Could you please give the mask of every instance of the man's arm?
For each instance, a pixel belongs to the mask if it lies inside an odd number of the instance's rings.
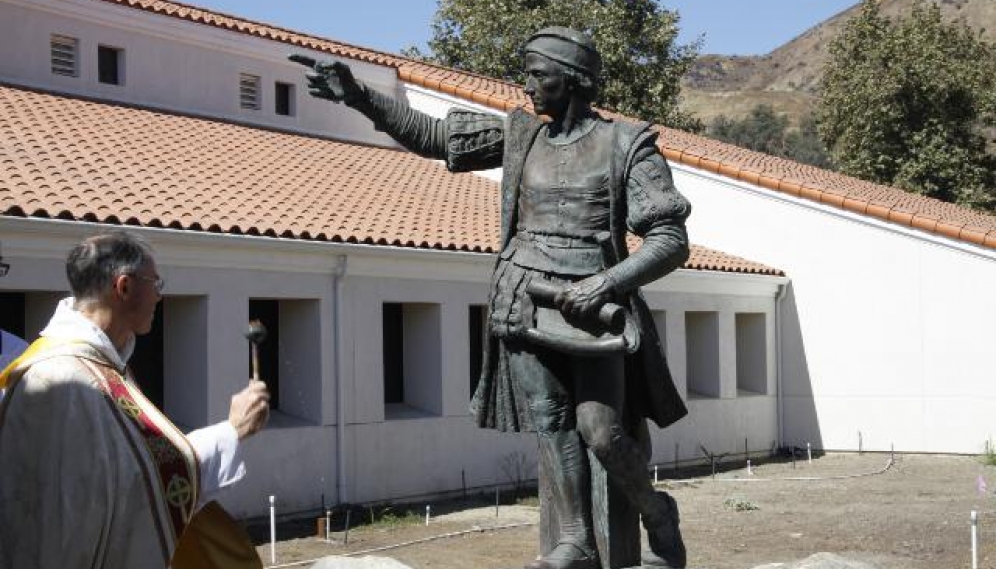
[[[214,425],[193,431],[186,435],[188,440],[194,448],[200,465],[201,481],[199,507],[215,498],[220,490],[241,480],[245,474],[245,466],[240,449],[240,441],[253,435],[263,428],[269,416],[269,394],[263,381],[252,381],[245,389],[232,397],[229,418]]]

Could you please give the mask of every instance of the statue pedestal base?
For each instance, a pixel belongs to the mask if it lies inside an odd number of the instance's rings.
[[[638,512],[629,502],[624,494],[611,483],[604,469],[592,453],[588,451],[591,476],[591,500],[594,532],[602,569],[622,569],[641,566],[641,531]],[[556,547],[559,536],[559,525],[548,482],[553,473],[548,471],[550,466],[539,460],[540,532],[540,551],[543,556]]]

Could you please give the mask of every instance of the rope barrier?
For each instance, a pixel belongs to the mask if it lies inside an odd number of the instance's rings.
[[[415,540],[352,552],[342,554],[341,557],[352,557],[415,545],[423,543],[465,535],[473,533],[480,533],[525,527],[536,526],[537,522],[523,522],[525,523],[508,524],[499,526],[477,527],[465,530],[432,536]],[[324,557],[284,564],[267,566],[266,569],[281,569],[308,564],[313,564],[328,556]]]
[[[835,480],[850,479],[881,475],[885,473],[891,469],[895,463],[894,458],[890,457],[884,467],[876,471],[854,474],[827,476],[818,477],[814,476],[810,477],[761,478],[756,477],[742,478],[717,478],[716,481],[725,482],[769,482],[792,481],[816,481]]]

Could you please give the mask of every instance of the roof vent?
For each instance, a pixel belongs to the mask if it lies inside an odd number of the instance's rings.
[[[71,77],[78,76],[77,63],[78,39],[59,35],[52,35],[50,40],[51,56],[51,72],[56,75]]]
[[[240,73],[240,105],[242,109],[258,110],[261,108],[260,99],[261,90],[260,87],[260,77],[255,75]]]

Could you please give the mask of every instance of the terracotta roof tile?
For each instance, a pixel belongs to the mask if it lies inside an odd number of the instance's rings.
[[[0,85],[0,214],[303,239],[494,253],[499,235],[498,184],[472,174],[452,174],[441,164],[407,152],[357,145],[169,113],[110,104]],[[781,271],[697,246],[687,268],[780,275]]]
[[[950,237],[978,245],[992,247],[992,239],[987,237],[988,232],[996,231],[996,217],[892,188],[863,181],[836,173],[751,151],[703,137],[660,126],[662,148],[669,160],[700,168],[788,194]],[[469,73],[418,62],[398,56],[296,32],[271,25],[174,2],[155,0],[98,0],[308,48],[396,69],[400,80],[464,98],[503,111],[519,107],[532,108],[529,100],[517,85]],[[974,231],[953,231],[967,225],[975,227]]]

